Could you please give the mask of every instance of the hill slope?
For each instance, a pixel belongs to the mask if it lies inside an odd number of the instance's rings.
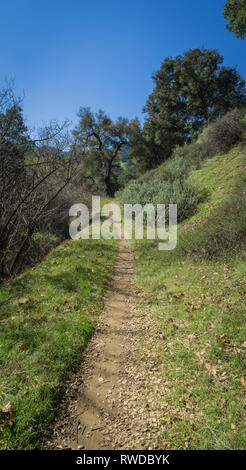
[[[157,425],[161,431],[158,442],[150,436],[146,445],[156,448],[188,449],[246,449],[245,425],[246,419],[246,327],[245,320],[246,278],[246,152],[243,146],[234,146],[231,150],[202,162],[200,168],[188,175],[188,180],[197,186],[204,197],[198,201],[195,211],[179,225],[178,244],[175,250],[168,252],[158,252],[158,242],[150,240],[134,241],[137,258],[137,280],[143,291],[146,307],[154,317],[156,333],[154,338],[143,350],[141,361],[151,373],[145,388],[146,402],[163,413]],[[165,171],[165,165],[151,173],[152,178]],[[158,388],[153,387],[152,380],[157,374],[160,384]]]

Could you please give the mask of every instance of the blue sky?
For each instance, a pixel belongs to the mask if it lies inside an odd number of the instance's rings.
[[[174,56],[194,47],[218,48],[224,57],[226,65],[237,67],[242,76],[246,79],[246,42],[237,38],[226,30],[222,13],[225,0],[65,0],[1,0],[0,21],[1,64],[0,73],[0,84],[6,78],[15,77],[16,89],[19,94],[24,94],[24,114],[29,124],[37,126],[53,118],[60,120],[69,119],[76,123],[76,114],[80,106],[89,106],[95,111],[100,108],[106,111],[114,119],[120,115],[126,116],[130,118],[141,117],[142,108],[153,87],[151,76],[167,56]]]

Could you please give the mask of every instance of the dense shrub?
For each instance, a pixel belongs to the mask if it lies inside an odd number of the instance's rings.
[[[200,165],[201,157],[201,146],[195,143],[181,147],[177,147],[172,157],[158,168],[147,172],[135,181],[129,183],[123,191],[119,192],[117,196],[122,204],[139,204],[144,205],[148,203],[156,204],[177,204],[178,208],[178,220],[181,221],[193,214],[196,210],[197,204],[204,197],[199,188],[195,186],[188,178],[191,168],[195,169]]]
[[[246,141],[245,139],[246,127],[246,122],[243,118],[245,117],[246,111],[244,107],[240,109],[235,109],[225,115],[225,116],[211,124],[206,128],[205,128],[198,141],[201,145],[203,158],[210,157],[218,153],[223,153],[227,151],[234,145],[240,142]]]
[[[151,182],[143,182],[135,181],[128,185],[128,187],[121,193],[120,198],[122,204],[140,204],[143,206],[148,203],[151,203],[155,205],[160,204],[177,204],[178,208],[178,220],[180,221],[191,215],[195,212],[197,205],[201,198],[201,196],[198,188],[193,185],[189,180],[177,179],[164,181],[160,179],[155,179]]]
[[[160,204],[166,204],[175,203],[178,207],[178,220],[180,221],[191,215],[195,212],[198,202],[205,198],[206,194],[202,194],[199,188],[194,186],[189,179],[189,174],[200,167],[203,160],[216,154],[226,152],[234,145],[240,142],[246,142],[246,121],[244,118],[246,114],[246,108],[235,109],[205,128],[197,140],[191,143],[176,147],[171,158],[157,168],[147,172],[136,180],[128,184],[125,189],[118,193],[118,197],[122,204],[127,203],[133,205],[137,203],[143,205],[147,203]]]
[[[182,169],[182,174],[184,175],[190,173],[190,172],[199,168],[203,159],[204,159],[202,144],[196,141],[189,144],[186,144],[182,147],[177,147],[174,152],[171,159],[167,162],[167,166],[172,165],[172,161],[178,159],[178,158],[182,160],[182,168],[180,164],[180,169]]]

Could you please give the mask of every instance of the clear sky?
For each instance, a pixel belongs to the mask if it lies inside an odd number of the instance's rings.
[[[244,78],[246,78],[246,42],[237,38],[225,29],[225,21],[222,15],[225,0],[0,0],[0,35],[1,53],[0,84],[7,78],[15,77],[16,89],[19,94],[25,93],[24,105],[24,114],[29,124],[37,126],[53,118],[60,120],[69,119],[76,123],[76,114],[80,106],[90,106],[92,110],[103,109],[114,119],[120,115],[132,118],[141,116],[143,106],[153,87],[152,74],[167,56],[174,56],[195,47],[217,48],[225,58],[225,65],[236,66]]]

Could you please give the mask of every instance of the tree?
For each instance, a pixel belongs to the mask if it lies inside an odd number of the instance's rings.
[[[32,139],[24,123],[20,102],[13,97],[12,89],[7,89],[0,91],[0,279],[13,275],[20,271],[23,265],[27,264],[28,256],[35,232],[40,229],[45,230],[59,208],[59,204],[54,204],[75,176],[77,172],[77,156],[72,151],[67,157],[65,153],[71,140],[65,124],[59,126],[54,122],[42,129],[37,139]]]
[[[245,90],[245,82],[235,69],[223,66],[223,58],[217,50],[201,49],[196,48],[174,58],[170,57],[165,59],[159,70],[153,76],[155,84],[154,90],[150,95],[144,110],[146,117],[141,136],[134,142],[132,150],[133,156],[146,162],[148,168],[154,167],[169,158],[175,146],[191,140],[200,130],[206,121],[211,121],[226,113],[230,109],[246,103]],[[141,155],[136,156],[140,151]]]
[[[223,15],[226,20],[228,20],[226,27],[229,31],[234,32],[237,38],[245,39],[246,35],[246,4],[245,0],[227,0],[226,5],[225,3],[224,11]]]
[[[119,157],[121,152],[125,146],[129,145],[131,138],[135,134],[138,124],[137,120],[130,121],[120,116],[115,123],[101,110],[94,114],[89,108],[81,108],[78,114],[79,120],[79,124],[74,131],[75,141],[75,148],[80,150],[80,156],[84,171],[94,179],[98,179],[103,185],[108,196],[112,197],[114,193],[112,181],[113,172],[119,165]]]

